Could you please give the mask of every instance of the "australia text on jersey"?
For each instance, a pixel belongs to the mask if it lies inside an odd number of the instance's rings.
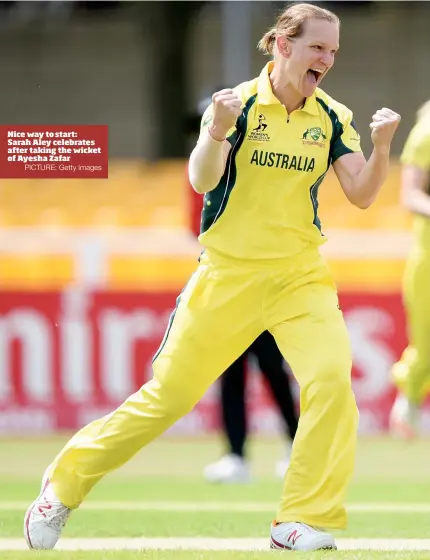
[[[281,168],[289,170],[293,170],[309,172],[313,171],[315,166],[315,160],[313,157],[289,155],[281,153],[264,151],[255,149],[253,152],[250,163],[255,165],[262,166]]]

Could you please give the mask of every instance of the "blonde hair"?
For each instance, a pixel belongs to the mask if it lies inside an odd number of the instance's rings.
[[[308,3],[290,4],[278,18],[275,25],[265,33],[258,44],[259,50],[266,54],[273,55],[275,43],[278,36],[282,36],[290,38],[299,37],[303,32],[303,27],[306,20],[311,19],[322,19],[336,24],[340,27],[340,20],[335,14],[328,10]]]

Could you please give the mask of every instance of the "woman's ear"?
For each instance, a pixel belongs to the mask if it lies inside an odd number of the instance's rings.
[[[290,54],[290,42],[287,37],[282,37],[280,36],[276,38],[276,42],[278,50],[278,51],[283,57],[288,58],[289,58]]]

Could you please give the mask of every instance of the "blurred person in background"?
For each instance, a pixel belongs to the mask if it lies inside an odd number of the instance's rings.
[[[30,549],[53,549],[72,511],[77,509],[97,482],[123,464],[192,409],[216,379],[238,358],[263,331],[269,330],[292,369],[300,387],[300,420],[276,518],[270,526],[270,548],[289,550],[336,549],[335,540],[328,530],[346,526],[345,493],[353,473],[358,421],[358,413],[351,384],[351,354],[349,338],[330,271],[318,249],[324,240],[317,213],[317,190],[331,164],[348,201],[363,210],[372,204],[387,176],[391,142],[401,117],[386,107],[374,113],[370,126],[373,150],[368,162],[363,155],[351,111],[317,87],[334,63],[339,44],[339,20],[336,15],[313,4],[296,4],[287,8],[260,41],[259,47],[273,58],[255,79],[213,94],[213,102],[204,115],[199,140],[190,157],[189,172],[192,186],[205,197],[200,242],[205,248],[195,272],[180,295],[160,346],[153,359],[153,377],[111,413],[88,424],[75,434],[45,470],[41,492],[24,515],[24,534]]]
[[[402,183],[401,200],[403,205],[414,214],[413,229],[413,245],[408,257],[403,281],[404,302],[407,315],[408,345],[399,361],[393,367],[392,374],[398,393],[390,414],[390,428],[395,435],[408,439],[417,435],[420,417],[420,408],[425,398],[430,392],[430,178],[430,100],[418,112],[417,121],[407,139],[401,158],[402,166]]]
[[[221,376],[221,410],[222,428],[226,438],[227,452],[220,460],[207,466],[204,471],[204,475],[207,480],[214,483],[247,483],[250,479],[250,472],[245,449],[247,437],[246,392],[246,380],[249,355],[253,354],[257,359],[260,371],[266,380],[274,400],[282,416],[286,438],[286,450],[285,457],[276,463],[275,472],[278,477],[283,478],[289,465],[292,444],[297,430],[298,420],[291,389],[289,377],[292,373],[279,350],[273,336],[266,330],[252,344]],[[187,191],[189,222],[189,229],[197,239],[200,233],[203,196],[194,190],[189,182],[187,164]],[[199,135],[203,112],[211,103],[211,98],[206,98],[199,103],[196,115],[190,115],[187,130],[195,137],[194,145]]]

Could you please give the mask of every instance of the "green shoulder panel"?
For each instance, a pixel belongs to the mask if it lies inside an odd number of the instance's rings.
[[[325,101],[319,97],[317,97],[317,101],[328,115],[332,124],[332,134],[330,142],[330,149],[328,166],[338,159],[340,157],[348,153],[352,153],[354,152],[345,145],[342,140],[342,136],[344,131],[344,127],[337,114],[331,107],[329,107]]]

